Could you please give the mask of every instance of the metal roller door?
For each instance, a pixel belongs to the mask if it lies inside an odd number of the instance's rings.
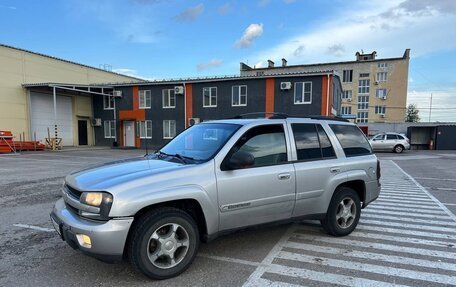
[[[53,95],[47,94],[31,93],[31,134],[33,140],[33,133],[36,132],[37,140],[44,142],[47,135],[47,127],[50,131],[51,137],[54,137],[54,110]],[[62,138],[64,146],[73,146],[73,132],[72,99],[71,97],[61,96],[56,97],[57,114],[58,136]]]

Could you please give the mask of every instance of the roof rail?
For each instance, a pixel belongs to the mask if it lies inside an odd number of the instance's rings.
[[[272,119],[284,119],[290,116],[284,113],[270,112],[251,112],[253,113],[248,113],[237,115],[231,118],[232,119],[239,119],[250,118],[253,116],[261,116],[266,117],[266,115],[273,115],[267,118]]]
[[[248,113],[237,115],[229,119],[240,119],[251,118],[254,116],[258,116],[256,117],[257,119],[259,115],[261,118],[265,117],[269,119],[276,119],[297,118],[306,118],[318,120],[328,120],[345,122],[349,122],[349,120],[341,117],[335,116],[331,116],[311,115],[307,116],[293,115],[289,115],[285,113],[275,112],[251,112],[253,113]],[[268,117],[267,116],[267,115],[272,115]]]

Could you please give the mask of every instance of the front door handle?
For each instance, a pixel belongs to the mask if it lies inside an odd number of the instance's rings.
[[[330,167],[330,172],[333,173],[339,173],[340,171],[340,167],[332,167],[331,169]]]
[[[279,174],[278,177],[279,180],[286,180],[290,179],[291,175],[290,173],[281,173],[283,174]]]

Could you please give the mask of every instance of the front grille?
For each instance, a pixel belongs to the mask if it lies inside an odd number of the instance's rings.
[[[79,200],[82,193],[82,192],[78,190],[73,188],[70,186],[66,184],[65,183],[65,188],[71,196]]]

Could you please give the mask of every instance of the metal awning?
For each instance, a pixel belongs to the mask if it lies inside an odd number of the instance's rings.
[[[69,91],[78,92],[83,94],[92,95],[110,96],[121,97],[121,95],[114,93],[114,87],[109,85],[92,85],[74,84],[52,83],[36,83],[32,84],[23,84],[22,86],[27,89],[40,88],[48,88],[53,90],[53,94],[55,94],[55,90],[58,89]]]

